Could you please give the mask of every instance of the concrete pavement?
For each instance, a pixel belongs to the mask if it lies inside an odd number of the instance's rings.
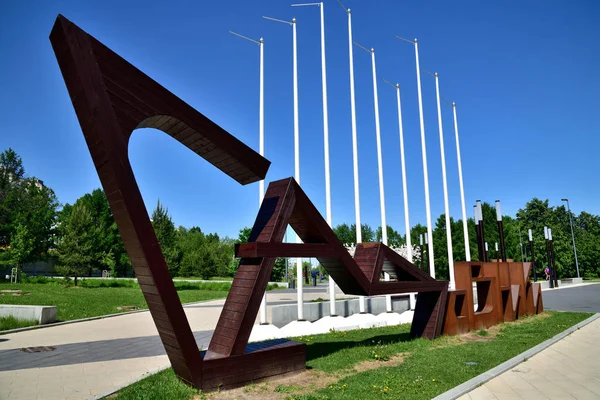
[[[467,394],[459,397],[459,400],[529,399],[600,399],[600,347],[597,342],[600,337],[600,318],[592,322],[537,354],[525,362],[500,375]]]
[[[149,373],[165,368],[170,365],[150,314],[146,311],[107,318],[43,328],[10,334],[0,335],[0,400],[27,399],[86,399],[124,385]],[[199,346],[207,348],[221,312],[225,299],[185,305],[185,312]],[[268,305],[296,302],[295,290],[278,290],[266,293]],[[327,297],[326,283],[315,287],[305,287],[304,299],[308,300]],[[42,352],[25,352],[20,350],[33,347],[48,347]],[[270,318],[270,305],[267,310]]]
[[[15,333],[0,336],[0,400],[27,399],[86,399],[122,386],[149,373],[168,367],[169,362],[148,311]],[[600,398],[600,350],[596,344],[600,330],[600,324],[598,320],[542,352],[526,362],[463,397],[464,399],[541,398],[594,398]],[[222,299],[184,306],[186,314],[199,346],[207,347],[225,301]],[[544,302],[552,302],[552,296],[564,296],[572,300],[571,308],[595,303],[600,290],[600,284],[588,287],[558,290],[550,293],[544,290]],[[280,290],[267,293],[268,304],[295,303],[296,298],[294,290]],[[305,287],[305,299],[327,298],[326,284],[316,287]],[[24,348],[47,346],[49,351],[28,353],[20,350]],[[528,395],[538,397],[521,397],[519,390]]]

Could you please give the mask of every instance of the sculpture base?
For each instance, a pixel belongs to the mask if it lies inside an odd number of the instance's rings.
[[[277,339],[268,341],[248,344],[244,354],[227,357],[221,357],[202,351],[203,362],[202,383],[200,389],[207,391],[238,387],[259,380],[264,380],[268,378],[305,370],[306,352],[306,344],[284,339]]]

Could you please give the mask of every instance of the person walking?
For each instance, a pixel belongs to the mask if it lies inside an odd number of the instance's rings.
[[[311,274],[311,275],[313,279],[313,286],[316,286],[317,284],[317,270],[316,268],[312,269]]]

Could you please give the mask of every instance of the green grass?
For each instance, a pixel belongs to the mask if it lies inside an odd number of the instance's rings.
[[[38,320],[23,320],[17,319],[11,316],[5,317],[0,317],[0,331],[20,328],[38,325]]]
[[[116,309],[121,306],[133,306],[143,309],[148,308],[138,284],[134,281],[118,280],[79,280],[79,286],[66,285],[62,279],[46,279],[46,283],[20,283],[16,284],[0,283],[0,290],[17,289],[29,293],[28,295],[15,296],[11,294],[0,294],[0,304],[41,305],[52,305],[57,306],[57,322],[99,316],[127,311]],[[187,303],[222,298],[226,297],[230,287],[229,283],[199,283],[177,282],[175,284],[182,303]]]
[[[331,300],[329,298],[325,299],[320,297],[319,298],[311,300],[309,301],[312,302],[326,302]],[[351,300],[356,298],[354,297],[348,297],[344,298],[337,298],[334,300],[338,301],[345,300]]]
[[[498,332],[478,331],[470,334],[471,341],[455,337],[441,337],[434,340],[414,339],[409,337],[410,326],[385,327],[302,337],[295,339],[307,343],[307,367],[311,370],[334,378],[334,382],[319,390],[298,387],[292,382],[285,385],[272,385],[264,389],[275,393],[288,394],[287,400],[375,399],[430,399],[488,370],[559,333],[592,315],[588,313],[548,312],[542,315],[522,319],[515,323],[501,324]],[[189,399],[201,393],[180,383],[170,369],[145,379],[119,392],[115,397],[120,400],[163,399]],[[365,361],[382,364],[378,368],[357,372],[353,367]],[[393,356],[402,355],[403,361],[394,364]]]

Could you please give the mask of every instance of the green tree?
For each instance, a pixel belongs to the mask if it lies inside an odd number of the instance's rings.
[[[404,236],[397,231],[393,229],[390,225],[387,225],[388,246],[394,247],[398,247],[406,243]],[[376,232],[376,241],[381,242],[382,240],[382,229],[379,225]]]
[[[15,234],[18,225],[27,226],[28,232],[34,241],[34,247],[27,261],[43,257],[53,244],[55,219],[58,202],[52,189],[42,185],[36,178],[27,178],[22,160],[11,148],[0,154],[0,246],[11,246],[11,237]]]
[[[61,238],[58,244],[58,263],[55,271],[64,276],[74,276],[76,286],[78,277],[91,274],[94,264],[101,256],[96,252],[97,246],[97,240],[98,228],[94,223],[91,211],[85,204],[77,204],[72,209],[72,211],[67,221],[61,228]]]
[[[356,244],[356,224],[349,225],[344,223],[336,226],[333,230],[340,241],[344,244]],[[363,243],[373,242],[376,237],[375,231],[367,224],[361,224],[361,234]]]
[[[176,276],[178,272],[182,255],[176,245],[176,231],[175,226],[169,214],[167,208],[163,207],[159,200],[155,209],[152,214],[152,224],[164,257],[169,269],[171,276]]]
[[[13,237],[9,251],[11,261],[16,267],[22,270],[22,267],[25,262],[30,259],[35,247],[35,238],[28,232],[27,226],[18,223]]]
[[[124,277],[131,269],[131,264],[125,250],[124,244],[107,199],[103,190],[98,188],[90,193],[85,194],[75,201],[74,206],[81,204],[85,206],[90,212],[95,225],[98,227],[98,236],[95,242],[96,248],[93,250],[100,255],[98,260],[94,260],[94,268],[99,269],[106,269],[110,270],[113,276],[123,275]],[[72,211],[73,206],[69,204],[65,204],[59,214],[57,219],[59,228],[68,219]]]

